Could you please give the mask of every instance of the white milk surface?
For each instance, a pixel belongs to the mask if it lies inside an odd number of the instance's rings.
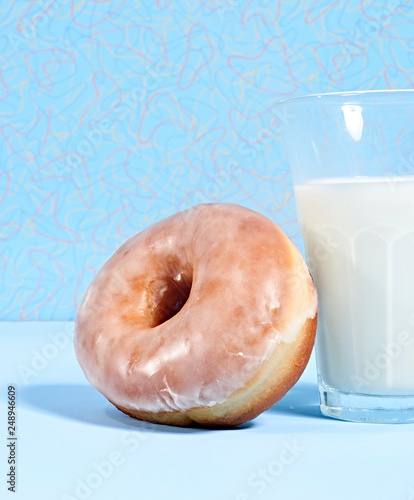
[[[303,233],[307,261],[319,294],[319,319],[316,348],[318,371],[324,383],[340,391],[382,395],[414,395],[414,177],[376,178],[326,179],[295,186],[295,193],[299,223]]]

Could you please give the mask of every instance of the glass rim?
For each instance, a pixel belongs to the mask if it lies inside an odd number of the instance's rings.
[[[322,93],[308,94],[283,98],[276,102],[277,106],[286,104],[293,105],[325,105],[330,104],[343,105],[347,104],[366,105],[373,104],[378,105],[378,100],[381,96],[381,105],[393,104],[410,104],[414,105],[414,89],[387,89],[383,90],[369,90],[347,91]]]

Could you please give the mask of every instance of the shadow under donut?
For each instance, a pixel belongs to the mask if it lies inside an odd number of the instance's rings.
[[[132,418],[118,410],[102,395],[90,385],[76,384],[40,384],[21,388],[19,396],[20,402],[47,414],[51,414],[57,417],[80,422],[91,425],[122,429],[153,432],[178,433],[184,434],[205,432],[211,429],[200,426],[188,427],[176,427],[146,422]],[[253,422],[248,422],[230,430],[244,429],[254,426]]]

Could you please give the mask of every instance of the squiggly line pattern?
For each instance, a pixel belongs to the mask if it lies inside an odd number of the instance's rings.
[[[139,2],[132,0],[39,0],[28,2],[6,2],[0,8],[0,42],[3,50],[0,66],[0,158],[0,320],[72,320],[89,282],[106,259],[123,241],[156,220],[197,203],[221,201],[240,203],[272,217],[296,243],[301,244],[292,195],[290,176],[280,139],[278,118],[273,111],[273,104],[281,97],[308,93],[365,89],[406,88],[414,87],[414,3],[404,0],[388,2],[307,0],[294,2],[247,0],[143,0]]]

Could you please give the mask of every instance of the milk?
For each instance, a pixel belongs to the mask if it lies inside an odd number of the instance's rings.
[[[319,294],[319,319],[316,348],[319,375],[324,383],[339,391],[383,395],[414,395],[414,177],[362,178],[326,179],[295,186],[298,219],[303,233],[307,261]]]

